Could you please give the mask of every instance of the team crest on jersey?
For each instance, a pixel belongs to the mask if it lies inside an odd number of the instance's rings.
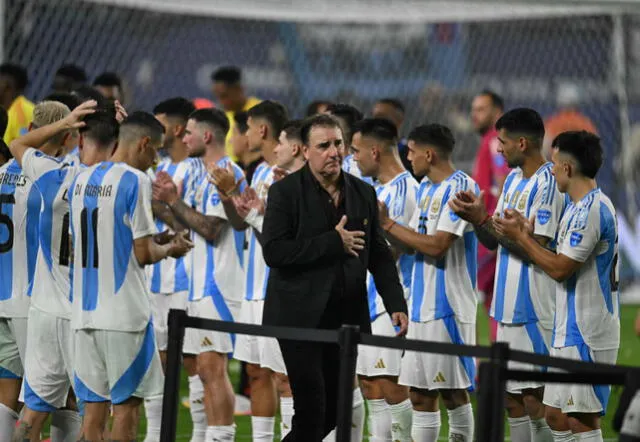
[[[458,214],[451,210],[449,213],[449,215],[451,222],[457,222],[460,218]]]
[[[512,207],[514,207],[520,196],[520,191],[516,191],[511,195],[511,199],[507,198],[509,202],[509,206]]]
[[[547,224],[551,217],[551,211],[546,209],[539,209],[537,213],[538,222],[542,225],[543,225]]]
[[[574,247],[578,246],[581,242],[583,238],[583,234],[579,232],[572,232],[570,238],[570,247]]]
[[[440,200],[439,198],[434,200],[431,206],[431,213],[434,214],[439,212],[441,205],[441,198]]]
[[[219,194],[216,192],[212,194],[211,199],[211,204],[215,206],[219,204],[221,201]]]
[[[257,185],[256,192],[259,198],[263,199],[267,196],[269,187],[266,183],[262,182]]]
[[[422,208],[421,206],[422,211],[426,211],[428,209],[431,199],[431,197],[427,195],[423,201]]]
[[[520,211],[524,211],[526,206],[526,204],[529,194],[529,192],[526,192],[522,193],[519,199],[517,209]]]

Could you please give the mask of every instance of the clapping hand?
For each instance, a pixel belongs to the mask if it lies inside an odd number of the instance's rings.
[[[153,199],[164,202],[170,205],[179,199],[179,193],[176,185],[169,174],[163,171],[159,171],[156,175],[156,178],[153,184]]]
[[[476,225],[480,225],[487,217],[487,212],[483,198],[484,192],[482,192],[478,195],[470,191],[460,191],[448,202],[449,208],[464,220]]]
[[[226,200],[238,194],[238,190],[244,178],[244,176],[236,182],[233,166],[229,162],[225,168],[220,167],[214,164],[209,169],[209,182],[216,186],[222,199]]]
[[[506,209],[504,212],[503,217],[495,217],[493,221],[493,225],[496,232],[501,236],[507,237],[512,240],[517,240],[525,236],[532,235],[534,230],[534,223],[532,220],[528,220],[518,211],[511,209]]]

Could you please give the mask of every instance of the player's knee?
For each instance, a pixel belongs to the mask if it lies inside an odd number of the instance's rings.
[[[203,383],[207,384],[209,383],[218,381],[227,377],[227,371],[226,356],[224,355],[212,352],[208,352],[208,353],[200,355],[198,362],[198,373]]]
[[[534,390],[525,392],[522,397],[524,407],[526,411],[529,416],[541,417],[545,415],[544,406],[541,399],[541,393]]]
[[[279,395],[287,397],[291,397],[292,395],[291,389],[288,376],[280,373],[275,373],[276,386],[278,391]]]
[[[520,417],[524,416],[525,412],[524,404],[522,395],[507,393],[505,403],[505,407],[510,417]]]
[[[577,433],[590,431],[600,429],[600,418],[599,414],[595,413],[572,413],[568,415],[569,427],[573,433]]]
[[[545,419],[547,423],[551,429],[559,431],[563,429],[563,428],[567,426],[566,420],[566,416],[562,412],[560,409],[552,407],[546,407],[545,412]]]
[[[452,410],[466,404],[470,402],[470,398],[468,392],[463,389],[449,389],[445,390],[440,390],[440,394],[447,409]]]
[[[360,377],[360,384],[363,396],[369,400],[379,399],[383,399],[383,394],[379,384],[375,378],[365,377]]]
[[[424,411],[432,411],[438,408],[438,396],[439,396],[437,391],[432,391],[412,388],[410,391],[410,399],[412,403],[414,409]]]
[[[18,397],[20,393],[21,383],[21,379],[0,379],[0,403],[14,410],[14,411],[18,411]]]

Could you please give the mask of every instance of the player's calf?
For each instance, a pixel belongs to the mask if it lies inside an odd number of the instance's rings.
[[[136,397],[132,397],[122,403],[113,406],[113,420],[111,438],[115,441],[132,441],[137,439],[137,429],[139,418],[139,408],[142,403],[142,399]]]
[[[99,441],[103,440],[104,432],[109,412],[109,402],[87,402],[85,405],[85,413],[83,419],[81,434],[79,441]]]
[[[474,433],[474,417],[469,395],[466,389],[449,389],[440,391],[443,401],[447,410],[449,421],[449,441],[472,442]]]

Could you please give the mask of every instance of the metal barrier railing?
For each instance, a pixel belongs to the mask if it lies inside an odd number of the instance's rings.
[[[629,367],[571,360],[513,350],[505,343],[496,343],[491,346],[471,346],[379,336],[361,333],[357,326],[344,326],[337,330],[330,330],[253,325],[190,317],[185,311],[171,309],[168,322],[169,335],[164,395],[162,413],[161,442],[173,442],[176,436],[180,382],[180,360],[185,329],[190,328],[206,329],[223,332],[311,342],[334,343],[339,344],[341,362],[339,370],[336,441],[349,442],[351,429],[353,380],[355,376],[358,345],[364,345],[422,352],[481,358],[489,360],[480,364],[478,389],[477,426],[476,433],[478,442],[494,442],[504,440],[504,404],[506,380],[521,380],[577,384],[635,385],[634,379],[640,379],[640,369]],[[507,368],[508,361],[516,361],[544,367],[551,367],[571,372],[551,372],[512,370]]]

